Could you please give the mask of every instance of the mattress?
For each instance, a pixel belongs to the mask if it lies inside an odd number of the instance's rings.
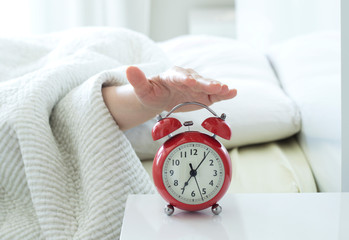
[[[316,192],[317,190],[313,175],[306,158],[295,137],[272,142],[234,148],[229,150],[233,168],[232,179],[228,192],[235,193],[274,193],[291,192],[295,193],[306,192]],[[143,160],[142,164],[152,179],[152,165],[153,161],[151,159],[147,160]]]

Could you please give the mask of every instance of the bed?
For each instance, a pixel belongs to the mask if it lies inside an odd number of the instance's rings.
[[[332,81],[335,89],[338,69],[338,58],[337,45],[339,37],[337,33],[327,32],[296,38],[282,45],[273,47],[268,54],[264,54],[254,49],[244,42],[221,37],[186,35],[157,44],[163,49],[174,65],[192,68],[205,76],[212,77],[238,89],[238,96],[231,100],[215,104],[211,107],[219,113],[225,112],[228,116],[227,120],[233,130],[233,135],[230,141],[221,140],[230,152],[233,165],[233,177],[229,192],[318,192],[317,182],[326,185],[323,178],[329,179],[328,184],[335,182],[338,177],[336,173],[317,175],[318,179],[315,179],[313,169],[324,171],[320,158],[314,162],[314,157],[308,152],[320,151],[318,146],[310,148],[304,145],[304,139],[314,125],[321,124],[322,120],[308,117],[313,115],[320,116],[317,108],[310,108],[292,93],[311,93],[310,83],[315,85],[316,78],[325,76]],[[154,142],[149,135],[141,135],[140,132],[149,132],[157,120],[154,119],[126,133],[149,175],[151,176],[152,157],[162,142]],[[181,121],[192,120],[199,123],[206,118],[204,109],[196,112],[176,114]],[[337,107],[334,107],[331,118],[336,121]],[[319,72],[317,69],[326,64],[329,68]],[[328,166],[329,171],[336,169]],[[290,64],[286,68],[281,64]],[[308,64],[308,68],[303,68],[304,64]],[[320,112],[326,110],[324,105]],[[317,86],[320,92],[322,86]],[[198,126],[196,130],[203,131]],[[322,42],[316,45],[311,43]],[[298,49],[304,50],[299,53]]]
[[[233,168],[233,177],[229,192],[317,192],[320,186],[335,183],[338,167],[331,157],[324,161],[317,161],[316,152],[336,153],[336,138],[331,138],[332,129],[320,133],[316,128],[319,119],[333,125],[337,124],[337,107],[330,101],[319,109],[314,107],[319,99],[302,99],[309,90],[299,91],[307,83],[331,94],[327,83],[319,86],[313,82],[329,83],[335,89],[338,70],[338,35],[332,33],[303,38],[275,47],[266,55],[256,51],[244,42],[231,39],[209,36],[183,36],[156,44],[145,36],[125,29],[103,28],[85,28],[47,35],[16,39],[1,39],[0,72],[0,130],[0,237],[13,240],[13,236],[37,239],[55,237],[87,239],[117,238],[120,233],[125,202],[129,194],[147,194],[156,192],[151,181],[152,158],[162,142],[151,140],[151,130],[157,119],[151,120],[126,132],[122,132],[115,123],[104,103],[101,92],[102,86],[126,84],[125,69],[130,64],[139,66],[148,76],[162,72],[173,64],[194,69],[202,75],[217,79],[238,90],[238,96],[231,100],[213,104],[212,109],[219,114],[225,113],[233,132],[231,140],[222,142],[230,152]],[[205,109],[192,112],[176,113],[175,117],[181,121],[192,120],[197,126],[207,117]],[[320,47],[310,43],[324,39]],[[326,118],[320,116],[324,110],[331,114]],[[335,148],[327,148],[331,142]],[[331,174],[322,174],[329,169]],[[313,67],[301,68],[305,64]],[[202,131],[199,126],[192,128]],[[301,47],[302,51],[293,51]]]

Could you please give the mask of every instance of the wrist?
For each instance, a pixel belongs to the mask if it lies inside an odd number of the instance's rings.
[[[136,95],[132,86],[130,85],[125,85],[121,86],[103,87],[102,92],[103,98],[107,107],[109,111],[121,130],[126,130],[141,124],[155,117],[162,112],[162,110],[150,107],[145,105],[140,101]]]

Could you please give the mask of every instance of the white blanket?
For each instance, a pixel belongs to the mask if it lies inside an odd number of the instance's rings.
[[[115,239],[119,237],[126,197],[131,193],[148,193],[153,191],[153,187],[148,176],[125,136],[115,123],[104,103],[101,93],[101,85],[118,85],[127,83],[124,72],[127,65],[137,65],[149,75],[155,74],[165,70],[169,66],[165,56],[152,41],[143,36],[133,32],[121,29],[76,29],[71,31],[29,38],[13,39],[0,39],[0,239]]]

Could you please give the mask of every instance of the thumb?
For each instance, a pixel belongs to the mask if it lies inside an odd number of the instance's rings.
[[[133,66],[131,66],[126,69],[126,75],[129,82],[136,90],[146,90],[148,86],[148,80],[145,75],[144,72],[137,67]]]

